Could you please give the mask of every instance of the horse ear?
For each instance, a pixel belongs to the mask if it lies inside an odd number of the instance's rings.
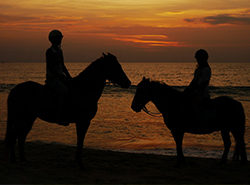
[[[150,82],[150,78],[146,78],[144,75],[142,80],[145,81],[146,81]]]
[[[103,51],[102,55],[103,53],[103,57],[107,57],[107,56]]]

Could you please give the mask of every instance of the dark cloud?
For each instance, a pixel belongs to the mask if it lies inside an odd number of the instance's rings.
[[[221,15],[213,16],[209,16],[202,18],[198,18],[184,19],[184,21],[191,23],[197,22],[195,23],[197,23],[201,22],[213,25],[227,24],[242,25],[250,25],[250,17],[249,15],[245,16],[247,15],[241,16],[243,15],[238,16],[236,16],[225,14],[219,14]]]
[[[190,19],[185,19],[183,20],[190,23],[193,22],[198,22],[199,19],[197,18],[194,18]]]
[[[0,23],[33,23],[37,24],[41,23],[77,23],[77,22],[81,23],[85,21],[86,21],[83,17],[65,16],[43,16],[39,17],[25,16],[17,16],[2,14],[0,12]]]
[[[22,21],[33,20],[37,18],[25,16],[13,16],[2,14],[0,14],[0,23],[3,23],[16,22]]]

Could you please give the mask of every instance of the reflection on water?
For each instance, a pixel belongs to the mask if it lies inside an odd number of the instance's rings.
[[[163,81],[181,91],[186,87],[193,78],[192,74],[194,70],[195,64],[168,64],[158,63],[160,64],[140,63],[135,64],[129,63],[123,63],[123,68],[132,82],[132,86],[128,89],[122,89],[112,85],[106,86],[103,94],[98,103],[99,107],[96,117],[93,119],[85,139],[85,146],[90,147],[109,149],[144,150],[152,150],[161,153],[175,147],[175,144],[170,132],[165,125],[162,118],[158,118],[152,117],[143,112],[137,114],[130,108],[137,84],[140,82],[143,76],[149,77],[155,80]],[[248,151],[250,151],[250,76],[250,64],[212,64],[211,95],[213,97],[225,95],[232,97],[242,102],[245,109],[246,117],[246,135],[245,137]],[[9,91],[17,84],[25,81],[32,80],[40,83],[44,83],[45,77],[45,64],[40,63],[28,64],[17,64],[15,65],[6,63],[1,65],[0,72],[0,139],[4,139],[6,126],[7,112],[6,102]],[[29,134],[27,140],[31,141],[56,142],[74,145],[76,144],[76,133],[74,123],[67,127],[59,126],[55,124],[51,124],[38,119]],[[183,147],[205,149],[211,151],[223,149],[223,143],[219,131],[209,135],[199,135],[185,134]],[[76,64],[66,64],[73,77],[80,73],[88,64],[84,63],[78,63]],[[155,108],[152,104],[147,106],[149,110],[156,112]],[[198,154],[202,155],[200,149]]]

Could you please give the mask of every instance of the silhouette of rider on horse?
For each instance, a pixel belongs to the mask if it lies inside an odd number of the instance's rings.
[[[51,43],[51,47],[47,49],[46,54],[46,84],[59,94],[58,100],[57,111],[57,122],[59,125],[68,126],[69,124],[63,117],[63,116],[62,112],[65,105],[65,101],[68,93],[68,89],[66,85],[68,81],[72,78],[64,64],[63,52],[62,52],[61,48],[61,44],[63,36],[61,32],[58,30],[52,30],[49,34],[48,38]]]
[[[198,128],[201,126],[202,118],[202,110],[208,108],[210,102],[209,87],[208,89],[210,79],[211,77],[211,69],[208,63],[208,57],[209,59],[208,53],[203,49],[199,49],[195,54],[195,58],[197,62],[197,66],[194,73],[194,77],[189,86],[184,90],[184,94],[187,99],[187,103],[184,106],[185,109],[189,108],[190,109],[188,110],[192,112],[188,115],[193,117],[193,120]]]

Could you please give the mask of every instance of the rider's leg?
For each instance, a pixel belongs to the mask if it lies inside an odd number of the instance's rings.
[[[52,78],[48,79],[47,79],[46,83],[54,89],[59,95],[58,99],[57,100],[56,117],[56,122],[60,125],[68,126],[70,124],[65,120],[64,116],[63,118],[64,113],[63,111],[65,107],[65,103],[68,92],[68,90],[66,86],[64,84],[59,78],[55,77]]]
[[[67,91],[65,91],[61,93],[59,98],[58,99],[57,115],[57,123],[60,125],[68,126],[69,124],[66,119],[62,116],[64,115],[63,111],[65,107],[65,102],[67,95]]]
[[[67,88],[62,82],[58,82],[58,90],[60,94],[59,99],[58,97],[57,113],[57,123],[60,125],[68,126],[69,124],[63,115],[64,115],[64,111],[63,113],[65,107],[66,99],[68,93],[68,89]]]

